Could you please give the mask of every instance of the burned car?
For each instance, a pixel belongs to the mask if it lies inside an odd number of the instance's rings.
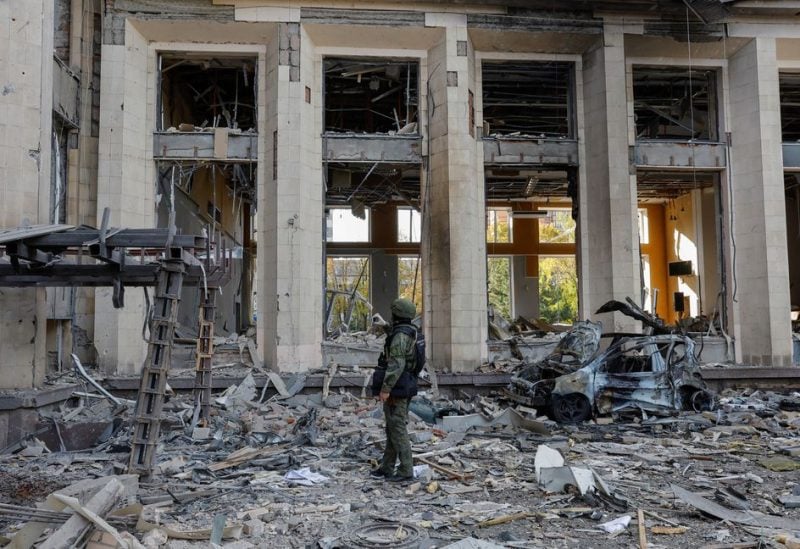
[[[597,414],[604,414],[629,409],[638,409],[655,413],[682,410],[707,410],[713,408],[714,398],[707,388],[700,374],[699,364],[695,356],[693,340],[685,335],[677,334],[644,335],[636,334],[601,334],[601,324],[584,321],[576,323],[550,355],[538,363],[526,366],[513,377],[506,392],[510,399],[530,406],[547,409],[558,422],[573,423],[586,420]],[[607,348],[600,351],[601,338],[612,338]]]

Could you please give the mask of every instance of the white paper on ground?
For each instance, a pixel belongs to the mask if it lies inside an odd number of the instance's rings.
[[[299,484],[305,486],[310,486],[327,481],[329,477],[310,471],[308,467],[295,470],[291,470],[285,474],[284,480],[288,481],[295,484]]]

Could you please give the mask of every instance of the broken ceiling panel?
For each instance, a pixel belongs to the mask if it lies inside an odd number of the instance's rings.
[[[718,139],[717,87],[716,82],[717,74],[715,70],[699,69],[690,69],[686,67],[648,67],[638,66],[633,68],[634,113],[637,139],[668,139],[685,140],[690,139],[714,141]]]
[[[714,187],[718,183],[719,173],[710,171],[665,170],[661,171],[638,170],[637,175],[637,191],[639,199],[673,199],[688,193],[695,189]]]
[[[327,179],[326,205],[351,205],[356,203],[368,206],[390,202],[402,202],[418,209],[420,197],[420,171],[418,166],[377,162],[372,164],[356,163],[330,163]]]
[[[569,196],[568,189],[570,179],[574,179],[575,175],[574,170],[570,169],[535,167],[504,168],[494,167],[487,167],[486,174],[486,199],[490,201],[519,201],[532,200],[537,197],[564,198]]]
[[[800,73],[790,72],[783,72],[779,74],[782,138],[784,142],[800,141]]]

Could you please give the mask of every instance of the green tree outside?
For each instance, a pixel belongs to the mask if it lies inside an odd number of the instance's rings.
[[[540,317],[549,323],[572,323],[577,319],[578,287],[576,261],[574,256],[558,257],[539,257],[539,311]],[[548,218],[542,219],[539,225],[539,241],[543,243],[569,243],[575,241],[575,223],[568,210],[553,210]]]
[[[326,298],[329,304],[333,299],[331,314],[328,320],[327,331],[330,333],[347,323],[347,317],[351,304],[351,298],[354,288],[358,291],[353,305],[349,324],[345,331],[353,332],[367,330],[371,324],[371,311],[368,302],[370,298],[369,257],[328,257],[326,263],[327,286],[328,292]]]

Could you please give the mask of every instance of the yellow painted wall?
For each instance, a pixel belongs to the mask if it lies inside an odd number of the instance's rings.
[[[650,288],[658,288],[660,293],[656,311],[659,317],[669,320],[671,308],[671,296],[668,296],[669,291],[667,271],[666,232],[665,207],[661,204],[640,204],[639,208],[645,208],[648,216],[649,238],[648,243],[640,243],[641,255],[649,255],[651,273]]]
[[[212,222],[212,217],[208,212],[208,203],[216,201],[216,206],[221,212],[221,228],[238,242],[241,238],[242,230],[237,225],[237,216],[234,210],[234,200],[231,192],[226,185],[227,179],[218,169],[214,177],[211,168],[200,168],[193,175],[192,185],[190,196],[197,204],[200,212],[208,222]],[[235,207],[239,209],[239,203],[237,199]],[[216,198],[214,194],[214,187],[216,187]]]

